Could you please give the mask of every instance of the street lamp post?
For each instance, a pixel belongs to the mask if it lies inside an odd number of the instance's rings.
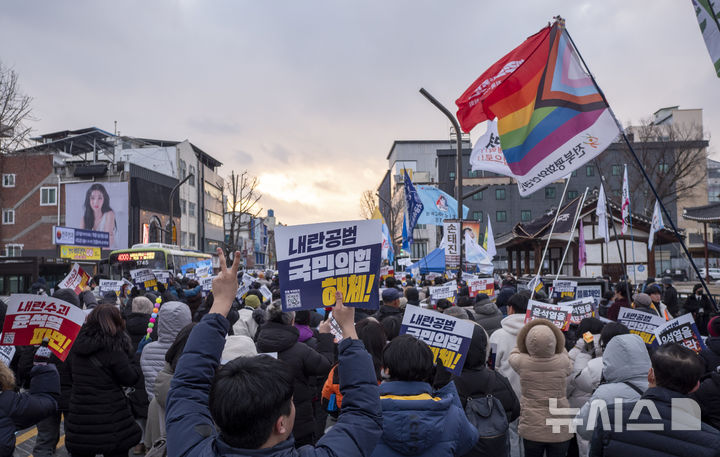
[[[169,211],[170,219],[170,228],[168,236],[170,240],[170,244],[176,244],[177,239],[173,239],[174,231],[173,232],[174,224],[174,196],[182,184],[183,184],[194,176],[191,172],[171,190],[170,195],[169,201],[170,207]]]

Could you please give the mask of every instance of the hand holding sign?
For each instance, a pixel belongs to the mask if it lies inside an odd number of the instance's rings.
[[[217,248],[220,265],[220,272],[215,278],[212,283],[212,290],[214,297],[214,301],[209,313],[218,313],[226,317],[238,290],[237,274],[239,267],[239,262],[241,255],[239,251],[235,252],[232,267],[228,269],[225,256],[221,248]]]
[[[343,300],[342,292],[337,292],[336,297],[335,306],[332,313],[340,328],[344,338],[358,339],[357,333],[356,333],[354,320],[355,310],[354,308],[345,306]]]

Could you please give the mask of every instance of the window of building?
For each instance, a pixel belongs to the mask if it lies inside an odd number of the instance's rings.
[[[414,228],[414,229],[418,230],[422,230],[426,229],[427,224],[416,224]]]
[[[483,198],[483,192],[481,191],[482,192],[478,192],[474,194],[473,193],[472,199],[475,200],[482,200]]]
[[[15,174],[3,174],[2,177],[2,187],[15,187]]]
[[[15,210],[13,209],[3,209],[2,215],[3,217],[1,222],[5,225],[11,225],[15,223]]]
[[[5,247],[5,255],[8,257],[18,257],[22,256],[22,250],[24,246],[23,244],[7,244]]]
[[[589,177],[590,177],[594,176],[594,167],[591,165],[587,165],[585,168],[586,176]]]
[[[205,211],[206,215],[206,222],[217,227],[223,227],[223,220],[222,216],[213,212],[207,210]]]
[[[480,222],[484,221],[483,220],[483,212],[481,211],[475,211],[474,214],[476,214],[474,218],[476,220]]]
[[[187,214],[187,204],[186,200],[182,199],[180,199],[181,213],[184,214],[182,215]]]
[[[531,220],[531,210],[521,210],[521,221],[526,222]]]
[[[572,190],[571,190],[567,192],[568,199],[570,200],[575,199],[578,195],[578,191]]]
[[[424,258],[427,254],[427,241],[419,241],[415,240],[411,246],[411,258]]]
[[[556,198],[556,191],[555,187],[550,186],[545,188],[545,198],[548,199],[552,199]]]
[[[195,177],[196,179],[195,172],[195,167],[192,165],[190,165],[189,168],[189,172],[191,176],[191,177],[188,181],[188,183],[189,185],[194,187],[195,185]]]
[[[187,232],[183,231],[181,231],[181,245],[182,247],[187,246]]]
[[[456,173],[454,172],[449,172],[449,179],[450,181],[454,181],[456,177]]]
[[[53,206],[57,205],[57,187],[41,187],[40,192],[40,206]]]
[[[495,192],[496,196],[496,200],[505,200],[506,196],[506,194],[505,189],[496,189]]]
[[[615,176],[620,176],[622,173],[622,166],[618,164],[613,164],[612,167],[612,175]]]
[[[179,176],[180,180],[184,179],[187,175],[187,165],[185,161],[181,159],[180,158],[178,167],[179,169]]]
[[[659,173],[662,174],[667,174],[669,171],[669,164],[665,162],[660,162],[658,166]]]
[[[507,220],[507,216],[506,211],[496,211],[496,221],[499,222],[506,222]]]
[[[468,177],[473,178],[478,177],[480,174],[480,172],[476,170],[474,171],[472,170],[468,172]]]
[[[478,221],[481,216],[481,211],[473,211],[472,216],[473,219]]]
[[[196,234],[194,233],[189,233],[189,241],[188,246],[194,248],[196,245]]]
[[[204,185],[204,190],[207,195],[214,199],[218,201],[222,201],[223,197],[222,192],[222,190],[209,183],[205,182]]]
[[[196,208],[196,204],[192,202],[188,202],[188,215],[192,217],[195,217]]]

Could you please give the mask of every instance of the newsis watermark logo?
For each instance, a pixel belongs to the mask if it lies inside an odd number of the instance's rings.
[[[581,408],[559,408],[557,398],[549,398],[549,413],[554,416],[563,416],[546,419],[546,425],[551,425],[553,434],[567,431],[574,434],[579,426],[592,431],[601,424],[603,430],[618,432],[631,431],[701,431],[701,409],[697,402],[689,398],[673,398],[671,404],[671,419],[669,429],[663,421],[655,403],[649,400],[642,399],[634,403],[630,414],[625,421],[623,415],[623,403],[631,403],[620,398],[613,399],[613,419],[611,423],[608,403],[603,400],[598,399],[591,402],[586,424],[583,423],[583,419],[577,416]],[[645,410],[652,420],[648,422],[640,422],[640,416]]]

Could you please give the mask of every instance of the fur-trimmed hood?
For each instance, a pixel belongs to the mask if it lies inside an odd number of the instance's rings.
[[[543,319],[536,319],[524,325],[524,326],[519,332],[517,338],[517,347],[520,352],[528,354],[534,357],[546,358],[563,352],[565,348],[565,338],[561,330],[554,325],[549,320]]]

